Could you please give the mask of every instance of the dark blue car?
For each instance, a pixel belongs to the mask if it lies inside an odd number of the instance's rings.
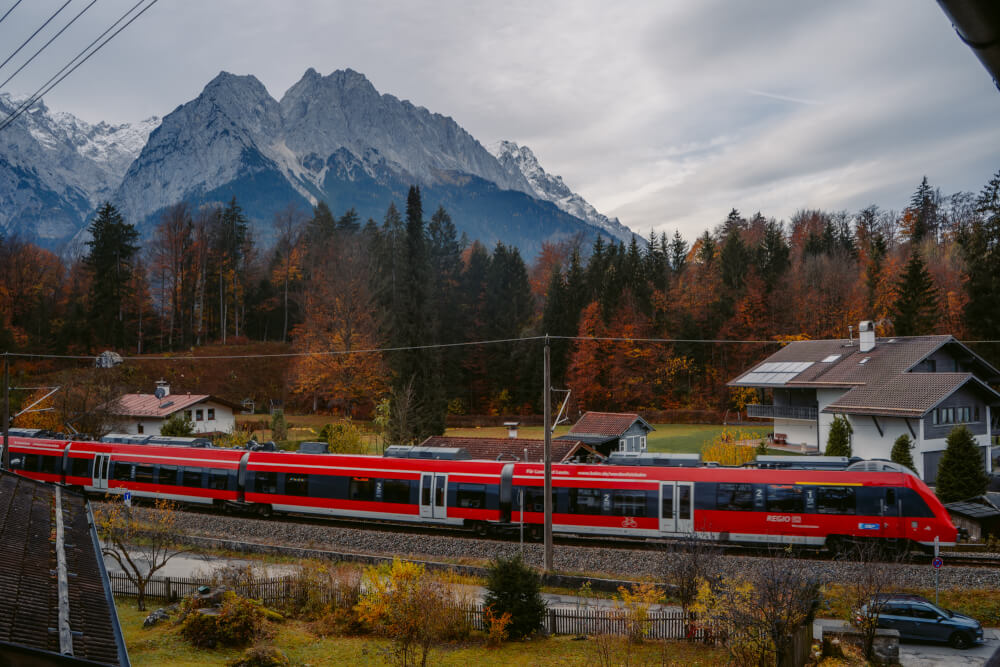
[[[919,596],[909,595],[880,597],[882,607],[878,620],[878,628],[898,630],[901,639],[936,641],[945,642],[958,649],[964,649],[984,641],[984,636],[981,624],[973,618],[942,608]]]

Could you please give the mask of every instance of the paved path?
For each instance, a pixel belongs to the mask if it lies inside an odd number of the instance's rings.
[[[900,662],[905,667],[965,667],[982,667],[1000,646],[1000,628],[984,628],[985,643],[966,650],[958,650],[942,644],[926,642],[900,641]],[[817,619],[814,625],[814,637],[817,641],[821,638],[823,625],[840,625],[842,621],[831,619]]]

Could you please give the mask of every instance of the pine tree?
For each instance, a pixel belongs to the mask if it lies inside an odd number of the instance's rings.
[[[926,175],[911,199],[910,205],[905,215],[907,229],[911,243],[918,243],[927,238],[936,241],[938,226],[938,203],[939,197],[935,191],[929,184]]]
[[[92,238],[87,243],[90,249],[83,262],[91,275],[89,320],[100,342],[110,344],[122,349],[126,345],[125,314],[136,257],[139,247],[137,243],[139,236],[134,226],[125,222],[116,207],[106,201],[99,209],[95,218],[88,228]]]
[[[982,339],[1000,339],[1000,273],[997,269],[1000,264],[1000,170],[998,170],[976,199],[976,211],[979,217],[958,237],[966,267],[965,289],[968,295],[968,301],[965,307],[964,318],[967,329],[971,336]]]
[[[911,438],[906,434],[901,434],[895,441],[891,452],[890,459],[895,462],[905,466],[916,472],[915,464],[912,455],[912,451],[914,444]]]
[[[723,244],[720,255],[721,273],[723,285],[731,290],[738,291],[744,287],[749,261],[748,252],[737,230],[727,236]]]
[[[499,557],[488,565],[488,571],[484,601],[496,617],[508,612],[512,616],[509,631],[511,639],[519,639],[532,634],[540,629],[546,610],[546,604],[541,595],[541,580],[538,574],[519,557],[509,558]]]
[[[779,282],[781,277],[788,268],[790,253],[790,249],[784,235],[783,224],[771,219],[764,224],[764,235],[756,250],[755,257],[755,263],[758,273],[764,281],[766,291],[770,293]]]
[[[937,321],[938,309],[937,289],[918,251],[913,249],[903,275],[896,286],[897,296],[894,306],[893,321],[895,333],[900,336],[911,336],[931,334]]]
[[[308,247],[314,249],[320,246],[324,246],[332,237],[337,225],[336,221],[326,202],[321,200],[314,208],[312,217],[307,224],[305,235]]]
[[[674,273],[678,274],[682,272],[686,264],[689,248],[687,243],[680,234],[679,230],[676,230],[670,242],[669,250],[670,262],[671,267]]]
[[[352,207],[346,211],[344,215],[337,220],[336,227],[337,231],[349,234],[356,234],[360,229],[360,219],[354,207]]]
[[[853,430],[850,424],[844,416],[836,415],[833,420],[830,427],[827,445],[825,452],[825,456],[833,456],[850,457],[852,454],[850,439]]]
[[[955,427],[949,434],[946,441],[947,445],[945,452],[941,459],[937,473],[935,489],[940,500],[944,503],[966,500],[981,495],[987,490],[989,479],[984,469],[983,454],[972,433],[964,425]]]

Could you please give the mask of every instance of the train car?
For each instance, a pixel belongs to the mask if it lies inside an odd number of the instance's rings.
[[[824,546],[835,549],[852,542],[874,538],[901,546],[909,543],[932,547],[936,536],[943,547],[955,544],[958,534],[936,495],[916,476],[901,472],[748,469],[717,467],[683,468],[553,465],[553,531],[604,535],[661,536],[695,535],[724,542]],[[521,493],[525,499],[524,521],[536,535],[542,520],[544,468],[537,464],[516,464],[513,477],[514,521],[519,521]]]
[[[275,511],[394,521],[417,522],[470,527],[482,534],[488,525],[501,522],[501,480],[504,467],[513,465],[487,461],[413,459],[273,452],[252,452],[246,464],[245,501],[258,507],[264,514]]]

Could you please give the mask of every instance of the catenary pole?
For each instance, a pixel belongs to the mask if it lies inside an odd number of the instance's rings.
[[[550,424],[551,416],[550,338],[546,334],[544,341],[544,361],[543,382],[544,386],[543,399],[544,445],[544,568],[546,572],[551,572],[553,568],[552,503],[552,480],[551,437],[552,433]]]
[[[10,457],[8,444],[9,432],[9,353],[4,351],[3,370],[3,375],[4,393],[2,410],[3,428],[3,441],[2,470],[10,470]]]

